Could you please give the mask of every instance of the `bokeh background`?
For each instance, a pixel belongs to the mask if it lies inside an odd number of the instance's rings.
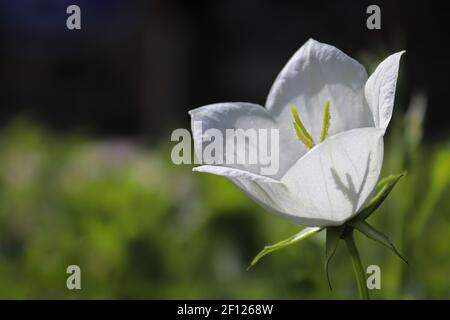
[[[450,69],[447,15],[440,1],[401,2],[377,1],[382,13],[382,30],[366,29],[366,8],[372,2],[358,1],[303,2],[261,1],[220,1],[22,0],[0,2],[0,298],[137,299],[197,298],[324,299],[358,298],[350,258],[342,244],[330,266],[334,290],[330,292],[323,270],[325,238],[321,234],[264,258],[255,268],[245,271],[250,261],[262,247],[293,235],[301,229],[264,211],[223,178],[191,173],[191,166],[174,166],[170,159],[170,133],[177,127],[189,128],[188,110],[206,104],[223,101],[247,101],[263,104],[272,81],[290,56],[310,37],[336,46],[362,62],[370,73],[385,56],[405,48],[407,53],[402,60],[394,115],[387,136],[383,174],[409,171],[370,221],[388,234],[409,262],[409,266],[378,244],[358,235],[357,240],[364,265],[377,264],[382,268],[382,289],[370,292],[377,299],[450,299],[450,148],[448,80]],[[66,27],[66,7],[72,3],[82,7],[82,30],[70,32]],[[66,268],[73,263],[82,268],[82,291],[66,290]]]

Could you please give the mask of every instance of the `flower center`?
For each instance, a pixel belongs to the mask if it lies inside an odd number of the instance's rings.
[[[300,118],[297,110],[295,105],[291,104],[290,106],[293,117],[294,118],[293,125],[297,139],[301,141],[309,151],[315,144],[312,137],[308,131],[303,124]],[[320,143],[326,139],[330,125],[330,118],[331,120],[330,111],[330,103],[328,99],[324,106],[323,118],[322,129],[320,137]]]

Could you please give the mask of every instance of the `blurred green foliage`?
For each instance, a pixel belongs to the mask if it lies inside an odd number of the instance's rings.
[[[224,178],[209,175],[192,173],[190,166],[174,166],[170,160],[170,145],[151,149],[127,140],[98,141],[74,135],[58,136],[30,122],[18,120],[0,131],[0,298],[32,298],[95,299],[112,298],[162,299],[171,298],[275,299],[358,298],[350,259],[342,243],[330,268],[333,291],[329,290],[323,267],[325,251],[323,233],[265,257],[258,265],[246,272],[248,264],[264,245],[274,243],[298,232],[301,228],[266,212],[240,192]],[[384,175],[408,170],[408,175],[402,179],[384,204],[369,220],[378,228],[384,231],[409,261],[408,266],[386,249],[358,234],[356,240],[365,266],[375,264],[380,266],[382,274],[382,289],[371,292],[373,298],[427,298],[450,299],[450,149],[448,140],[421,142],[424,102],[422,96],[416,96],[407,114],[397,113],[387,135],[385,152]],[[66,267],[72,264],[80,265],[82,272],[82,289],[71,291],[66,288]]]

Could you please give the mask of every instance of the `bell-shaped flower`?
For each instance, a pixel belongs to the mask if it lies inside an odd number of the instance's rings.
[[[204,106],[191,111],[193,139],[197,157],[201,159],[201,152],[212,139],[204,136],[208,129],[218,130],[226,137],[227,129],[279,129],[279,168],[275,174],[262,174],[261,165],[245,163],[233,164],[206,164],[196,167],[194,171],[205,172],[226,177],[241,190],[268,210],[287,218],[299,225],[321,227],[341,225],[359,213],[374,193],[383,163],[383,137],[392,115],[399,63],[402,52],[391,55],[381,63],[369,78],[362,65],[335,47],[310,39],[292,57],[277,77],[269,93],[265,106],[247,103],[220,103]],[[258,152],[255,145],[247,145],[247,153]]]

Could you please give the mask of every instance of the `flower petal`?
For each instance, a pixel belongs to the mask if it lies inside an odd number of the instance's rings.
[[[206,165],[202,165],[204,166],[195,167],[191,170],[198,172],[208,173],[226,177],[230,178],[234,178],[245,179],[249,181],[266,183],[270,183],[281,184],[281,182],[272,178],[259,175],[253,173],[238,169],[222,166]]]
[[[401,51],[390,56],[380,63],[374,72],[369,78],[365,86],[365,96],[368,104],[372,112],[374,121],[376,127],[386,130],[391,118],[392,114],[395,96],[396,85],[398,74],[400,58],[405,51]]]
[[[300,217],[321,219],[327,224],[317,226],[325,226],[340,225],[359,212],[372,193],[378,181],[383,159],[383,130],[375,128],[362,128],[348,131],[329,138],[314,148],[294,165],[281,179],[288,189],[291,197],[297,201],[288,204],[294,206],[285,210]]]
[[[292,124],[291,117],[288,106],[291,103],[296,105],[307,130],[311,133],[316,144],[319,140],[322,124],[323,106],[328,99],[331,104],[331,119],[329,135],[333,135],[350,129],[374,126],[372,114],[365,101],[364,94],[364,86],[367,80],[367,74],[363,66],[335,47],[310,39],[298,50],[279,74],[272,87],[266,102],[266,107],[275,119],[280,123]]]
[[[290,137],[287,139],[281,135],[283,130],[278,123],[276,123],[268,111],[261,106],[254,104],[236,102],[238,103],[221,103],[204,106],[190,111],[193,136],[196,154],[198,158],[202,158],[201,163],[204,164],[223,165],[263,175],[272,164],[276,173],[266,174],[276,178],[281,177],[286,171],[302,154],[302,146],[300,142]],[[227,129],[242,129],[246,131],[250,129],[258,132],[258,144],[247,144],[244,146],[246,155],[257,155],[257,163],[253,164],[248,161],[244,163],[231,162],[230,160],[236,160],[238,155],[238,149],[237,147],[230,151],[226,146],[226,140],[230,141],[232,138],[227,135]],[[223,157],[224,163],[219,163],[212,161],[204,151],[206,147],[210,144],[212,139],[208,133],[208,129],[213,129],[221,133],[223,137]],[[267,149],[267,153],[261,153],[261,144],[271,145]],[[289,136],[294,137],[292,122],[289,121]],[[266,140],[259,132],[260,129],[266,129]],[[276,142],[277,147],[273,155],[271,149]],[[277,134],[276,138],[272,136],[272,129],[276,130]],[[280,153],[284,154],[281,158]]]
[[[226,177],[242,191],[268,211],[279,215],[299,225],[314,226],[320,226],[326,224],[328,221],[313,217],[303,217],[292,214],[288,211],[297,206],[297,201],[293,198],[293,194],[289,192],[285,185],[279,181],[274,179],[243,171],[238,169],[220,166],[215,166],[205,165],[194,168],[193,171],[204,172]]]

